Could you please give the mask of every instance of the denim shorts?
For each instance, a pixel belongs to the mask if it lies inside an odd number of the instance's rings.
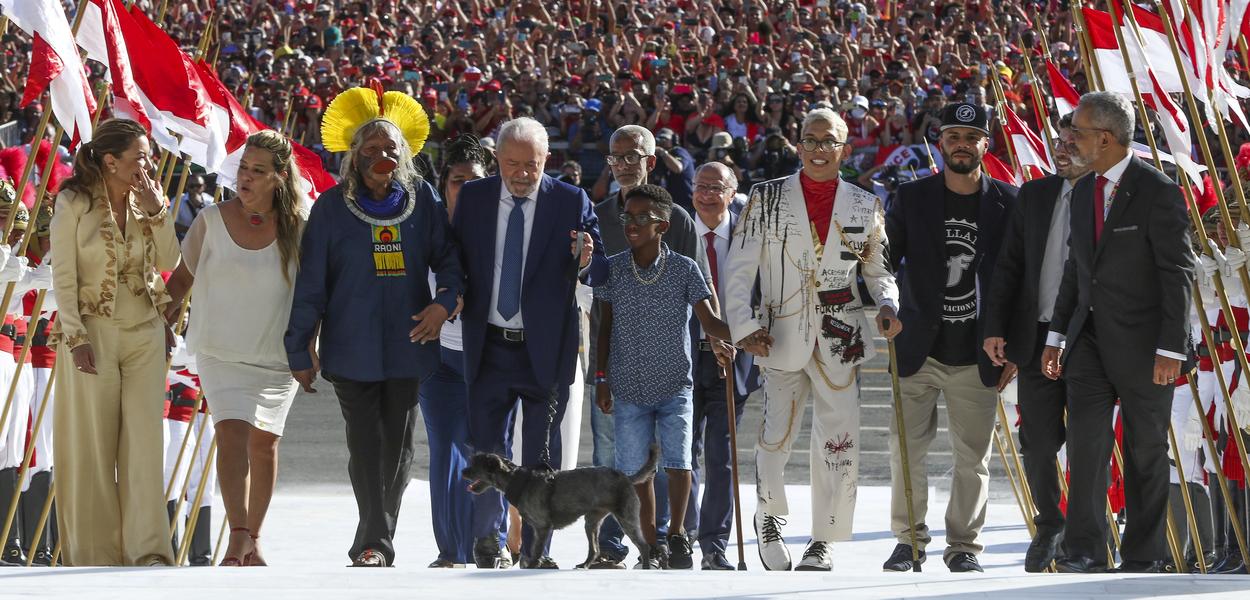
[[[619,400],[614,404],[615,468],[628,475],[633,475],[647,463],[650,445],[658,439],[661,451],[660,467],[668,469],[691,470],[692,464],[693,409],[692,391],[688,389],[676,396],[663,400],[655,406],[645,406]]]

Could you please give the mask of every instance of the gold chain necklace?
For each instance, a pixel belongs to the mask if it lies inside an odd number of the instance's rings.
[[[639,272],[636,261],[631,258],[630,262],[634,277],[637,281],[643,285],[651,285],[657,282],[664,271],[667,253],[666,254],[662,249],[659,258],[658,269],[655,275],[649,280],[644,279]]]

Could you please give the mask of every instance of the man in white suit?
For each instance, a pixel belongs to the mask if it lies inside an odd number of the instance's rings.
[[[882,209],[876,195],[839,180],[840,163],[848,149],[846,123],[830,109],[811,111],[804,120],[799,152],[803,168],[797,174],[755,185],[732,238],[735,248],[726,261],[726,318],[737,344],[753,354],[764,373],[764,426],[756,449],[758,506],[755,519],[760,559],[768,570],[790,570],[791,560],[780,531],[789,511],[784,488],[784,469],[809,396],[813,398],[811,448],[812,538],[796,570],[831,570],[831,542],[850,540],[858,474],[859,422],[857,367],[875,354],[856,280],[861,275],[879,309],[876,327],[887,339],[900,333],[901,325],[895,317],[899,293],[884,256],[887,243]],[[759,306],[751,306],[752,290],[759,277]]]

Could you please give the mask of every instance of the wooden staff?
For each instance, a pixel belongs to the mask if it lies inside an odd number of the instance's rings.
[[[172,537],[177,530],[177,525],[186,497],[190,490],[192,467],[203,441],[204,434],[209,419],[203,418],[201,422],[195,437],[195,443],[187,463],[187,472],[179,491],[170,525]],[[192,419],[188,424],[188,431],[196,428],[194,424],[195,414],[193,414]],[[176,480],[179,473],[175,470],[171,475],[171,483]],[[215,433],[210,443],[215,445]],[[207,462],[204,470],[207,471]]]
[[[1039,81],[1034,71],[1032,63],[1031,49],[1024,49],[1023,37],[1018,36],[1018,45],[1024,50],[1024,61],[1027,73],[1031,81],[1030,88],[1041,125],[1041,134],[1047,145],[1052,163],[1057,153],[1056,142],[1051,135],[1051,120],[1049,110],[1041,94]]]
[[[997,408],[1000,421],[1003,427],[1008,448],[1020,480],[1020,485],[1030,517],[1029,521],[1032,522],[1032,516],[1038,513],[1032,497],[1031,490],[1011,429],[1011,423],[1006,412],[1002,395],[998,393]]]
[[[1074,23],[1082,51],[1085,55],[1085,63],[1091,71],[1087,75],[1087,80],[1091,89],[1105,90],[1104,83],[1091,39],[1087,27],[1079,0],[1070,0],[1070,9],[1073,15]]]
[[[737,536],[738,555],[739,561],[737,567],[739,571],[747,570],[744,547],[738,463],[736,433],[736,410],[735,377],[732,364],[725,370],[726,392],[726,399],[728,418],[728,431],[730,440],[732,479],[733,486],[732,491],[734,506],[735,527]]]
[[[1004,94],[996,72],[994,72],[990,78],[996,98],[997,111],[996,120],[1003,133],[1006,142],[1005,145],[1011,165],[1020,175],[1022,179],[1026,180],[1031,179],[1029,175],[1019,162],[1014,150],[1013,143],[1010,136],[1005,130],[1005,111],[1006,103]]]
[[[993,431],[993,441],[998,452],[1018,507],[1020,510],[1031,539],[1036,536],[1036,526],[1033,520],[1033,515],[1026,503],[1024,499],[1024,494],[1019,488],[1009,460],[1006,452],[1004,448],[1005,445],[1001,438],[997,423]]]
[[[900,380],[899,379],[895,344],[893,339],[887,339],[891,379],[897,431],[906,504],[912,554],[912,572],[921,572],[914,506],[913,493],[907,445],[907,431],[905,427],[903,412]]]

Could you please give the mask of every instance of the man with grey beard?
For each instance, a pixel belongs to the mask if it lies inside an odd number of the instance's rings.
[[[1067,398],[1064,381],[1045,378],[1039,364],[1068,252],[1071,198],[1075,183],[1091,170],[1074,159],[1068,150],[1073,137],[1070,113],[1059,120],[1059,139],[1054,148],[1055,175],[1029,181],[1020,188],[1017,206],[1009,218],[989,293],[984,299],[986,312],[983,348],[995,365],[1015,364],[1019,366],[1020,436],[1026,475],[1039,514],[1033,519],[1038,531],[1025,555],[1025,571],[1041,572],[1055,559],[1062,537],[1064,516],[1059,507],[1060,491],[1055,458],[1065,439],[1064,409]]]
[[[648,175],[657,165],[655,136],[648,129],[635,125],[626,125],[615,131],[610,138],[610,154],[604,158],[620,189],[595,206],[594,210],[599,220],[604,252],[610,255],[630,250],[620,221],[625,195],[631,190],[647,183]],[[675,204],[669,221],[671,226],[664,236],[664,242],[674,252],[696,261],[707,279],[709,272],[705,258],[699,258],[694,222],[687,211]],[[601,558],[588,567],[594,569],[621,569],[628,549],[622,544],[622,530],[610,515],[604,522],[600,531]],[[614,466],[613,417],[592,407],[591,416],[593,439],[593,464],[597,466]],[[692,569],[691,544],[682,537],[670,551],[676,560],[673,568]],[[660,501],[656,510],[657,530],[662,546],[666,545],[668,506]],[[656,498],[667,497],[667,478],[661,469],[655,480]],[[594,355],[597,346],[594,333],[598,330],[598,312],[592,314],[590,330],[590,357]],[[594,397],[593,378],[588,377],[588,397]],[[690,511],[691,517],[689,528],[694,529],[694,511]]]

